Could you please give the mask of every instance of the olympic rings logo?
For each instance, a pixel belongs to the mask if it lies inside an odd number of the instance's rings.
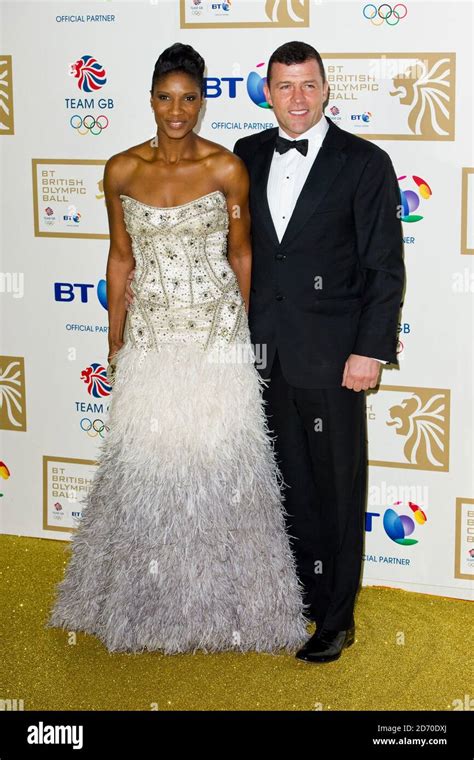
[[[81,419],[80,424],[81,430],[87,433],[89,437],[95,437],[99,436],[104,439],[104,431],[109,433],[109,427],[100,419],[96,419],[92,421],[91,419],[85,417]]]
[[[100,115],[96,118],[90,114],[83,117],[77,114],[76,114],[71,117],[70,122],[71,127],[77,130],[80,135],[84,135],[88,133],[94,135],[98,135],[109,126],[109,118],[103,114]]]
[[[407,15],[408,11],[406,6],[400,3],[396,4],[393,8],[388,4],[385,3],[378,6],[371,4],[366,4],[362,11],[365,18],[371,21],[373,25],[378,26],[382,25],[385,21],[389,26],[394,26],[398,24],[400,20],[404,19]]]

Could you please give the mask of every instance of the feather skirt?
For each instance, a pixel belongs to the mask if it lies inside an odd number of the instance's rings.
[[[148,354],[126,344],[117,355],[117,368],[107,423],[110,429],[99,450],[97,469],[88,495],[83,499],[81,522],[65,550],[69,556],[64,579],[58,584],[56,599],[46,626],[90,633],[98,637],[110,651],[159,651],[169,654],[194,651],[294,651],[308,639],[302,593],[286,531],[281,489],[283,484],[266,420],[261,392],[263,381],[253,364],[210,360],[210,354],[196,345],[178,346],[164,344]]]

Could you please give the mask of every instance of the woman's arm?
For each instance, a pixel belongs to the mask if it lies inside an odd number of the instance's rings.
[[[109,329],[108,339],[109,343],[109,361],[123,344],[123,333],[127,311],[125,307],[124,293],[128,274],[133,268],[135,263],[132,250],[131,241],[125,226],[123,211],[120,195],[125,172],[129,161],[125,156],[119,154],[110,158],[105,167],[104,178],[104,190],[109,223],[110,243],[106,274]]]
[[[249,184],[249,176],[243,161],[231,153],[226,162],[226,167],[223,179],[224,191],[226,196],[229,219],[228,250],[228,260],[236,276],[244,302],[248,314],[249,304],[252,256],[250,230],[250,218],[248,202]]]

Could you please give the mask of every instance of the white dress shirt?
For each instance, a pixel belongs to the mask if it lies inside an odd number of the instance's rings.
[[[271,215],[278,239],[281,242],[297,201],[329,127],[327,120],[323,114],[319,121],[309,129],[299,135],[297,139],[308,139],[308,151],[306,155],[302,155],[299,151],[293,148],[282,154],[275,150],[272,158],[267,185],[267,197]],[[285,139],[294,140],[283,129],[279,127],[278,134]],[[377,359],[380,363],[388,363],[383,360]]]
[[[305,132],[298,136],[298,139],[308,139],[308,151],[306,156],[302,155],[299,151],[293,148],[282,154],[274,152],[270,168],[267,187],[267,197],[272,218],[279,241],[281,241],[300,194],[329,127],[327,120],[323,115],[315,125]],[[285,139],[294,140],[283,129],[279,126],[279,135]]]

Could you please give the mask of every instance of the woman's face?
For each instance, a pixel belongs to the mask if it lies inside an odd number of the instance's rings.
[[[155,116],[155,120],[159,131],[171,138],[182,138],[192,130],[197,122],[203,99],[198,83],[194,78],[183,72],[170,72],[155,82],[150,101]]]

